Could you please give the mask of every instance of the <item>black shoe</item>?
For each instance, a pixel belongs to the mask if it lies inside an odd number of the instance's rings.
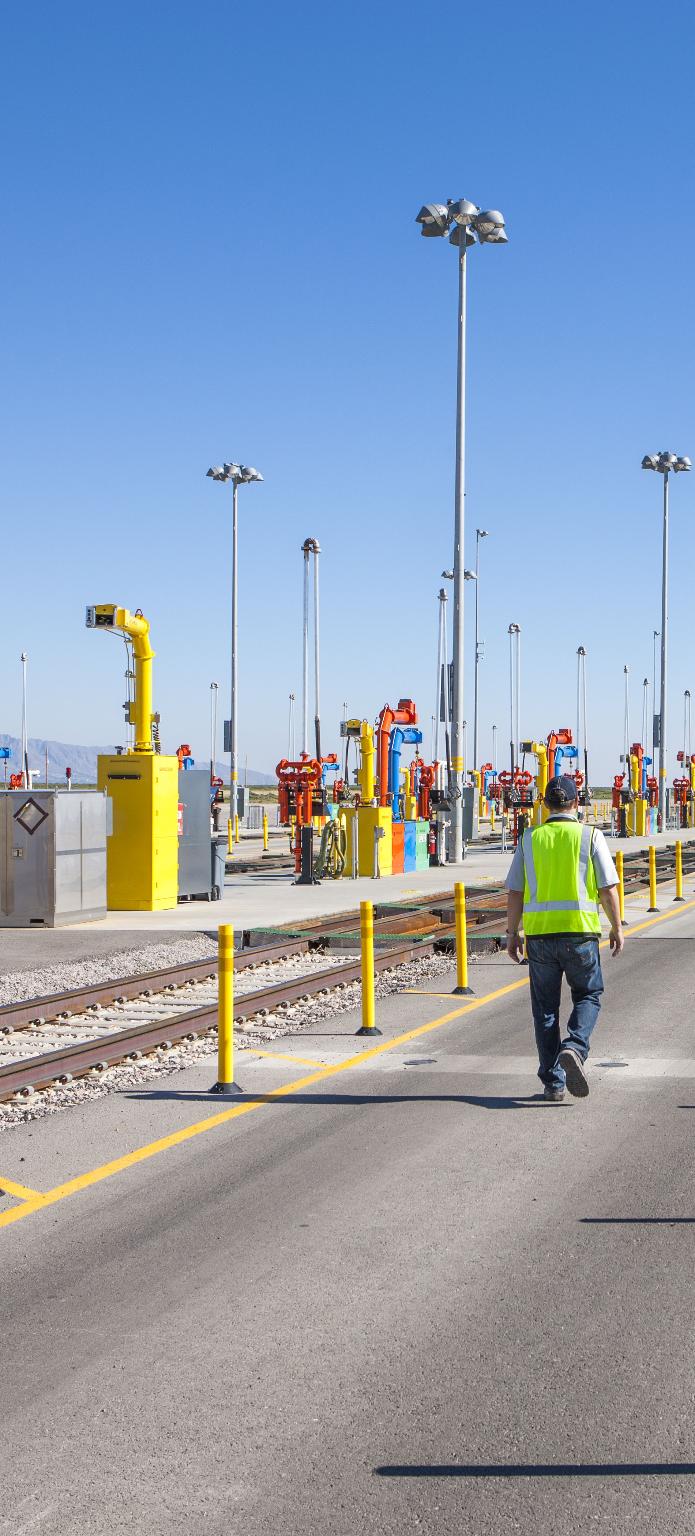
[[[566,1078],[566,1087],[570,1094],[576,1097],[586,1097],[589,1093],[589,1085],[582,1061],[573,1049],[566,1047],[561,1050],[558,1059],[558,1065],[564,1069]]]
[[[562,1102],[565,1097],[565,1090],[563,1086],[552,1084],[546,1084],[544,1087],[544,1100],[557,1103]]]

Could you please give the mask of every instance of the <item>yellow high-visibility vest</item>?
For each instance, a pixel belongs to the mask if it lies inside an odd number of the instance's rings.
[[[523,927],[527,937],[561,933],[600,935],[601,929],[598,907],[598,886],[591,856],[593,828],[568,819],[559,819],[525,831],[523,835],[524,887]]]

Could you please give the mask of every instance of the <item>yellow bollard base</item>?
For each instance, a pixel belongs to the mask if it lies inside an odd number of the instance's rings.
[[[224,1096],[233,1097],[239,1096],[243,1093],[243,1089],[235,1083],[223,1083],[218,1081],[209,1089],[210,1093]]]
[[[473,995],[473,989],[468,986],[456,986],[453,990],[453,995]]]
[[[382,1031],[376,1026],[372,1027],[362,1025],[357,1031],[356,1036],[372,1036],[381,1035]]]

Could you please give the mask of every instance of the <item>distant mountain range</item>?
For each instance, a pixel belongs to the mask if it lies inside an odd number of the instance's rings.
[[[30,738],[28,745],[29,768],[38,770],[38,783],[45,782],[46,772],[46,754],[48,758],[48,782],[54,784],[64,780],[66,767],[71,767],[73,783],[87,784],[96,783],[98,754],[115,752],[114,746],[84,746],[34,738]],[[0,747],[8,747],[11,755],[6,764],[0,762],[0,788],[4,780],[3,769],[7,766],[7,778],[11,772],[21,771],[21,743],[19,738],[0,733]],[[249,769],[247,777],[242,768],[239,779],[243,783],[246,777],[249,785],[275,784],[274,775]],[[229,774],[229,761],[216,764],[217,774],[226,781]],[[196,759],[196,766],[207,767],[206,760]]]

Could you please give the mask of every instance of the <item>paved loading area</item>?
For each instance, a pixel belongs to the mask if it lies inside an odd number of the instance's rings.
[[[0,970],[12,971],[39,954],[44,965],[48,958],[75,957],[119,947],[133,947],[126,934],[165,939],[187,932],[214,932],[219,923],[229,923],[238,928],[272,928],[313,917],[335,914],[355,908],[361,900],[393,902],[450,891],[458,878],[470,885],[500,884],[505,878],[514,851],[510,845],[503,853],[499,842],[475,844],[468,850],[464,865],[458,870],[446,867],[376,879],[325,881],[314,887],[295,886],[292,870],[272,868],[272,860],[263,865],[261,838],[248,837],[239,844],[239,859],[258,856],[258,868],[242,873],[227,872],[223,899],[215,903],[196,901],[181,903],[176,909],[159,912],[110,912],[105,919],[64,929],[35,931],[0,929]],[[613,854],[620,847],[626,855],[654,843],[657,849],[673,845],[678,834],[686,844],[695,840],[695,829],[677,834],[670,832],[649,838],[607,839]],[[286,834],[277,831],[271,837],[271,850],[286,848]]]
[[[592,1056],[590,1099],[548,1106],[538,1097],[525,978],[501,956],[473,966],[474,1000],[412,992],[380,1004],[381,1040],[355,1040],[355,1015],[282,1041],[282,1059],[237,1053],[245,1099],[227,1108],[207,1097],[211,1063],[184,1071],[153,1090],[109,1098],[0,1136],[0,1175],[16,1187],[0,1204],[3,1279],[3,1531],[76,1536],[105,1532],[182,1533],[443,1533],[447,1536],[501,1536],[516,1531],[568,1536],[579,1531],[690,1533],[695,1526],[695,1374],[691,1351],[695,1143],[695,904],[674,908],[665,889],[657,922],[633,901],[625,955],[605,964],[607,997]],[[44,1209],[30,1191],[53,1191]]]

